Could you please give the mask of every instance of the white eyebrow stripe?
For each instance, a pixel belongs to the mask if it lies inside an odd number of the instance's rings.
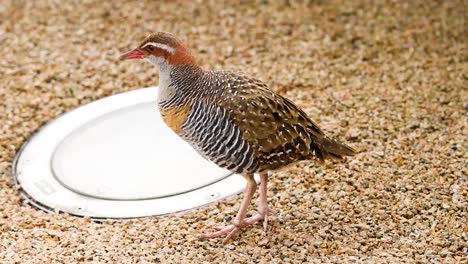
[[[147,43],[141,47],[144,48],[150,45],[154,47],[160,48],[167,51],[172,54],[176,53],[175,52],[175,49],[167,45],[155,42],[149,42]]]

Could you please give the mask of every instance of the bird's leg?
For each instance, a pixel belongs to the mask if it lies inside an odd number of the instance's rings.
[[[247,181],[247,185],[244,198],[242,202],[236,217],[231,225],[219,229],[219,231],[214,232],[201,235],[200,238],[213,238],[221,236],[227,234],[227,235],[223,241],[224,245],[234,236],[239,233],[241,227],[251,224],[245,222],[245,218],[248,207],[252,199],[254,193],[256,189],[256,183],[252,175],[244,175]]]
[[[269,208],[267,202],[267,190],[268,174],[266,173],[261,173],[260,176],[260,192],[258,208],[259,213],[249,218],[245,219],[246,224],[250,225],[262,220],[263,220],[263,225],[265,233],[267,231],[268,223],[268,215],[270,212],[274,213],[274,211],[270,209]]]
[[[258,206],[260,215],[264,216],[263,217],[263,225],[265,233],[267,231],[268,223],[268,214],[270,209],[269,208],[267,202],[267,190],[268,174],[266,173],[261,173],[260,176],[261,182],[260,187],[260,191],[259,204]]]

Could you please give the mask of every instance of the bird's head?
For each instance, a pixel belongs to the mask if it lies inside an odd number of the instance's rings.
[[[157,32],[149,36],[136,48],[120,56],[120,60],[137,59],[147,59],[152,63],[159,66],[170,64],[171,66],[188,65],[195,66],[196,64],[195,58],[185,44],[173,35],[165,32]]]

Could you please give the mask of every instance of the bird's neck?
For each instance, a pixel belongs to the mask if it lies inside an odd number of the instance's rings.
[[[202,72],[201,68],[190,65],[174,66],[168,63],[161,63],[158,65],[159,69],[159,82],[158,103],[160,107],[169,106],[174,106],[186,103],[190,98],[194,98],[196,92],[198,80]]]
[[[158,103],[165,101],[169,99],[175,95],[176,90],[171,84],[172,80],[171,79],[171,72],[173,67],[166,62],[162,63],[160,63],[157,65],[159,68],[159,75],[158,100],[157,98]]]

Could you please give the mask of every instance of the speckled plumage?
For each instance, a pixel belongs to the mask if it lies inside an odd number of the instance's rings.
[[[174,107],[187,106],[190,110],[187,115],[187,119],[177,130],[178,134],[192,145],[198,152],[218,165],[238,173],[249,173],[260,172],[277,169],[299,160],[314,159],[323,160],[328,157],[340,157],[344,155],[351,155],[355,152],[349,147],[341,143],[328,138],[312,120],[289,100],[269,90],[265,84],[258,80],[247,77],[243,75],[227,71],[205,71],[197,67],[188,66],[171,69],[171,85],[177,92],[172,97],[159,103],[160,108],[163,113]]]

